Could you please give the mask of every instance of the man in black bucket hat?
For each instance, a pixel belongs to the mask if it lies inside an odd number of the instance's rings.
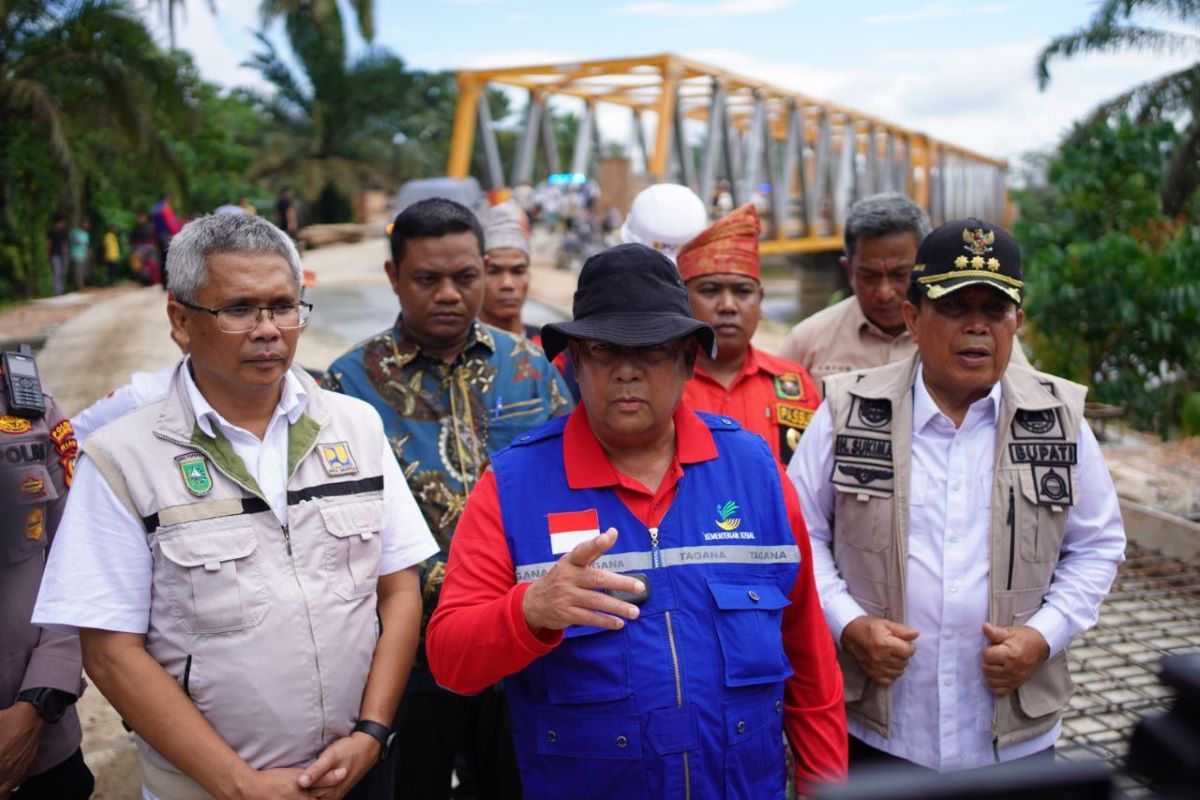
[[[452,544],[442,599],[426,633],[429,664],[438,683],[458,693],[477,692],[503,678],[508,695],[525,798],[698,796],[783,799],[786,756],[778,744],[786,731],[801,792],[818,780],[838,780],[844,775],[846,738],[840,677],[814,586],[809,545],[796,496],[765,443],[729,418],[697,414],[680,401],[700,346],[712,352],[714,332],[691,316],[685,288],[670,260],[646,246],[629,244],[595,254],[584,266],[574,301],[575,320],[542,328],[548,356],[569,349],[583,400],[572,415],[523,434],[500,454],[470,496]]]

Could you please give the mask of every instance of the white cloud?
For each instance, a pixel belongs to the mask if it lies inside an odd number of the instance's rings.
[[[1000,14],[1007,13],[1011,8],[1006,4],[997,4],[975,7],[964,7],[960,3],[944,2],[933,2],[911,12],[887,13],[867,17],[864,22],[869,25],[887,25],[957,18],[971,16]]]
[[[719,18],[769,13],[786,9],[795,5],[797,0],[726,0],[728,1],[699,4],[666,1],[632,3],[617,7],[614,13],[635,16],[657,16],[677,18]]]
[[[269,86],[257,71],[240,66],[256,48],[257,43],[249,31],[259,29],[260,19],[256,4],[248,3],[239,4],[221,3],[215,16],[203,3],[191,3],[176,16],[176,46],[191,53],[203,78],[226,88],[240,86],[265,89]],[[170,42],[166,21],[157,14],[147,11],[144,16],[148,26],[163,46]]]

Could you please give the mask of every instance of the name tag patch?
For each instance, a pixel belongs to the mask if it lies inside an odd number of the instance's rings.
[[[892,461],[892,444],[890,440],[850,435],[837,435],[835,445],[835,456],[882,462],[891,467]]]
[[[1064,442],[1054,443],[1031,444],[1013,443],[1009,445],[1010,457],[1014,463],[1024,463],[1042,465],[1055,465],[1064,466],[1077,464],[1077,444]]]

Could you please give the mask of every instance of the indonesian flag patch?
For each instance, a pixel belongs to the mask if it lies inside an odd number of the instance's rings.
[[[576,512],[551,513],[547,515],[550,541],[553,554],[558,555],[570,552],[576,545],[600,535],[597,509],[590,509]]]

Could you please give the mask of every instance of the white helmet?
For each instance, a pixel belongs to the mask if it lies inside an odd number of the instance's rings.
[[[679,249],[694,238],[709,225],[707,208],[699,196],[689,188],[682,185],[670,183],[659,183],[642,190],[634,199],[620,233],[622,242],[643,244],[660,251],[674,262]]]

